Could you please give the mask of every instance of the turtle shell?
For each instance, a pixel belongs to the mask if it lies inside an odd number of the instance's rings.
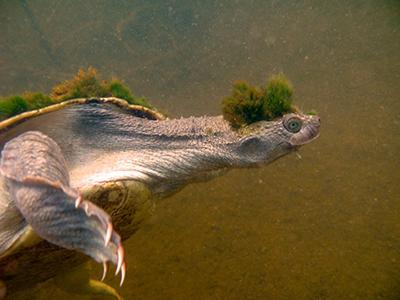
[[[112,97],[106,98],[82,98],[69,100],[65,101],[52,105],[39,109],[25,112],[0,122],[0,132],[6,131],[8,129],[32,118],[56,111],[61,110],[67,107],[75,105],[84,105],[94,103],[101,103],[110,104],[114,105],[135,116],[152,120],[162,120],[166,118],[164,115],[154,110],[138,105],[133,105],[122,99]]]
[[[124,100],[117,98],[112,97],[108,98],[87,98],[75,99],[62,102],[36,110],[25,112],[8,119],[0,122],[0,152],[5,143],[15,137],[27,131],[37,130],[48,136],[57,142],[67,160],[74,155],[74,151],[79,152],[81,144],[74,142],[79,141],[84,137],[75,138],[71,130],[76,134],[85,133],[88,129],[97,127],[101,131],[114,130],[107,127],[101,119],[107,118],[107,116],[96,114],[96,112],[103,111],[112,111],[117,112],[119,116],[128,115],[151,120],[162,120],[167,118],[157,111],[138,105],[131,105]],[[86,141],[89,137],[93,137],[93,133],[87,132]]]

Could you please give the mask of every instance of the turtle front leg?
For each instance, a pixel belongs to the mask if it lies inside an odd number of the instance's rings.
[[[83,199],[77,191],[69,186],[69,176],[65,160],[58,145],[51,139],[42,133],[31,131],[23,134],[8,142],[3,149],[0,164],[1,174],[5,177],[10,196],[26,220],[38,235],[49,242],[65,248],[79,251],[85,253],[104,266],[104,279],[107,268],[107,261],[117,266],[117,275],[121,269],[121,286],[124,280],[126,269],[124,258],[124,250],[121,243],[121,238],[113,229],[110,216],[103,210],[92,203]]]

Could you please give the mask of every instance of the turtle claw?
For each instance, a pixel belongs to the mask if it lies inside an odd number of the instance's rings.
[[[112,223],[109,223],[107,227],[107,230],[105,240],[105,246],[107,246],[110,241],[112,236],[113,228]]]
[[[82,200],[83,200],[81,195],[79,195],[77,199],[75,201],[75,208],[78,208],[79,206],[82,202]]]
[[[75,205],[79,210],[79,208],[83,209],[88,217],[95,217],[100,222],[103,227],[104,232],[102,234],[104,237],[104,247],[107,249],[116,249],[116,254],[114,258],[110,260],[105,258],[102,260],[103,264],[103,270],[102,281],[105,279],[108,268],[107,261],[112,261],[116,265],[116,269],[115,276],[121,271],[121,280],[120,285],[122,285],[124,281],[126,273],[125,252],[123,247],[121,243],[121,239],[119,235],[114,231],[110,216],[101,209],[92,203],[83,199],[80,194],[75,201]]]
[[[124,282],[125,278],[126,270],[126,266],[125,261],[123,264],[122,262],[121,271],[121,277],[120,286],[122,286]]]
[[[105,278],[108,270],[108,264],[107,262],[103,262],[103,274],[101,280],[102,281],[104,281]]]
[[[116,270],[115,275],[118,275],[119,271],[120,272],[122,265],[124,262],[124,256],[125,256],[123,247],[121,246],[119,246],[117,252],[118,259],[117,263],[117,267]]]
[[[119,245],[117,252],[117,267],[115,275],[118,275],[119,272],[121,272],[121,275],[120,286],[122,286],[124,282],[126,274],[126,264],[124,258],[125,255],[123,246],[121,245]],[[103,272],[102,276],[101,281],[104,281],[105,277],[106,277],[108,269],[108,262],[106,261],[104,262],[103,263]]]

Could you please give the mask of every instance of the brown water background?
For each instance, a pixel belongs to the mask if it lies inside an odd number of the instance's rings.
[[[138,96],[146,96],[157,107],[173,116],[219,115],[221,98],[230,93],[232,80],[243,79],[262,85],[272,73],[283,71],[294,84],[297,104],[306,110],[316,109],[322,118],[321,138],[300,150],[302,160],[292,154],[262,169],[237,170],[207,183],[191,185],[175,196],[159,203],[154,216],[124,245],[127,250],[128,276],[120,294],[129,299],[400,299],[400,3],[396,1],[107,1],[22,1],[0,0],[0,95],[8,95],[30,90],[49,91],[53,85],[72,76],[81,67],[94,66],[106,77],[117,76],[126,82]],[[18,293],[15,299],[69,299],[73,297],[46,284],[35,290]],[[100,276],[100,267],[96,265],[92,276]],[[107,281],[117,287],[117,279]]]

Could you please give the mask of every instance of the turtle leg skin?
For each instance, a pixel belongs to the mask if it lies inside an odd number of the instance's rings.
[[[124,250],[121,243],[121,238],[113,229],[110,216],[103,210],[92,203],[82,198],[78,191],[70,187],[69,176],[65,160],[58,145],[51,139],[40,132],[29,131],[9,141],[4,147],[0,164],[0,172],[5,178],[9,191],[10,196],[26,220],[38,235],[49,242],[65,248],[79,251],[88,255],[98,262],[103,264],[105,271],[108,261],[117,266],[117,275],[121,270],[121,286],[124,280],[126,269],[124,258]]]

